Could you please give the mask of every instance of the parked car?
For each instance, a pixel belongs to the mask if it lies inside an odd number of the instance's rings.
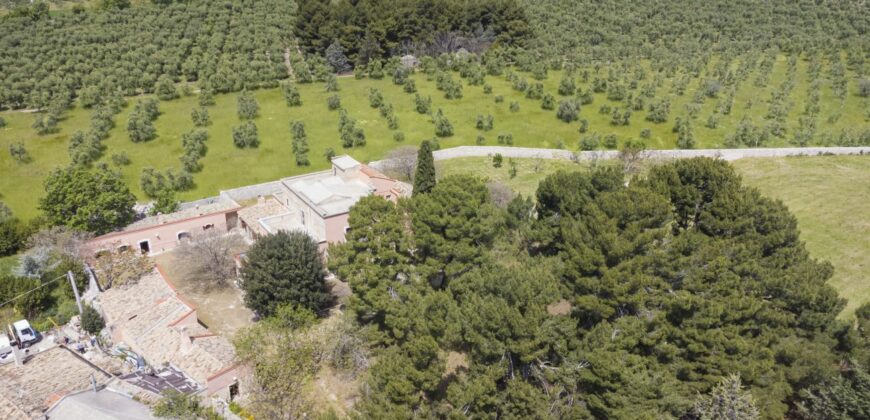
[[[34,329],[33,329],[27,320],[20,320],[13,323],[13,327],[18,340],[19,348],[26,348],[40,340],[40,334]]]

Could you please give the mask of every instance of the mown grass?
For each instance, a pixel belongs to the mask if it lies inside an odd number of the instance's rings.
[[[469,174],[480,177],[487,181],[501,183],[509,187],[515,192],[524,196],[534,196],[540,181],[547,176],[560,170],[570,171],[588,169],[588,164],[582,164],[564,160],[524,159],[512,159],[504,158],[502,166],[498,168],[494,167],[491,157],[471,157],[445,160],[436,162],[436,170],[439,178],[451,175],[464,174]],[[511,160],[515,163],[517,171],[513,178],[510,174]]]
[[[870,156],[820,156],[815,157],[796,157],[769,159],[748,159],[736,161],[734,165],[742,175],[745,184],[756,187],[765,195],[782,200],[798,220],[801,236],[810,252],[814,257],[831,262],[836,270],[830,282],[848,302],[841,316],[849,318],[857,307],[870,300],[870,286],[868,282],[870,246]]]
[[[369,88],[380,88],[387,103],[393,104],[406,144],[415,145],[434,136],[434,128],[428,117],[415,112],[413,97],[387,79],[379,80],[339,78],[341,103],[366,132],[367,146],[344,150],[340,144],[337,111],[329,111],[325,103],[329,95],[322,83],[299,85],[304,106],[287,108],[279,88],[254,92],[262,111],[256,120],[261,144],[258,149],[237,149],[232,143],[232,127],[240,123],[236,111],[236,94],[219,95],[215,106],[208,108],[212,122],[207,156],[202,160],[205,168],[194,176],[196,187],[179,195],[183,201],[217,194],[221,190],[326,168],[328,164],[323,154],[327,147],[365,161],[380,159],[398,145],[385,119],[368,102]],[[554,111],[541,109],[539,100],[527,99],[502,76],[485,78],[493,89],[492,94],[484,94],[481,86],[464,86],[462,99],[448,100],[425,75],[417,73],[414,77],[421,95],[433,97],[433,109],[442,109],[454,127],[454,135],[440,140],[441,147],[475,144],[478,134],[483,134],[487,144],[494,145],[499,133],[511,133],[516,146],[577,149],[581,135],[578,131],[579,123],[565,123],[558,120]],[[42,192],[42,181],[52,169],[69,163],[68,148],[69,138],[76,130],[88,130],[89,110],[75,108],[68,111],[56,134],[38,136],[31,127],[35,115],[21,112],[0,112],[8,125],[0,130],[0,197],[20,218],[29,219],[38,214],[37,205]],[[159,169],[180,168],[181,134],[194,128],[189,114],[198,102],[194,95],[160,103],[161,116],[154,122],[159,137],[146,143],[132,143],[125,128],[135,99],[115,118],[116,125],[105,142],[106,149],[102,161],[109,162],[113,153],[126,152],[132,161],[130,165],[120,168],[123,178],[140,200],[146,200],[138,185],[141,170],[147,166]],[[754,74],[740,86],[731,115],[721,120],[719,128],[712,130],[703,126],[715,106],[716,99],[706,99],[694,125],[698,147],[718,147],[744,116],[762,123],[768,97],[785,73],[786,59],[780,56],[767,89],[753,87]],[[598,107],[609,102],[604,94],[596,94],[594,103],[583,107],[580,117],[589,120],[589,133],[615,134],[621,142],[628,138],[637,138],[642,128],[651,128],[652,136],[646,142],[652,148],[674,148],[676,137],[672,130],[674,118],[686,114],[685,108],[702,79],[693,80],[684,96],[673,96],[669,122],[655,125],[644,120],[645,111],[634,112],[629,126],[611,127],[609,115],[598,114]],[[829,84],[823,84],[819,132],[838,132],[842,128],[866,125],[866,100],[852,94],[842,103],[834,97]],[[292,153],[289,126],[291,120],[304,120],[309,138],[311,167],[297,167]],[[788,118],[790,128],[796,127],[807,88],[806,63],[799,61],[796,86],[789,99],[795,103]],[[22,142],[33,160],[29,163],[17,163],[7,151],[9,144]],[[477,114],[494,115],[494,130],[481,133],[475,128]],[[556,95],[562,72],[552,71],[543,83],[546,91]],[[658,89],[657,99],[668,95],[671,79]],[[519,102],[520,112],[509,111],[510,102]],[[769,145],[787,145],[787,139],[774,139]],[[827,122],[827,116],[841,114],[834,123]],[[851,80],[850,92],[857,91],[856,80]],[[496,94],[504,97],[503,104],[493,101]],[[751,109],[745,106],[751,99],[754,103]],[[530,83],[536,82],[531,76],[525,75]]]
[[[814,156],[810,157],[763,158],[737,160],[733,163],[746,185],[758,188],[766,196],[781,200],[797,218],[802,239],[813,257],[831,262],[835,270],[830,282],[848,302],[840,317],[850,317],[858,306],[870,300],[870,285],[867,278],[870,266],[870,218],[870,156]],[[534,159],[516,159],[518,170],[516,178],[510,178],[507,163],[501,168],[493,168],[490,158],[464,158],[437,162],[439,176],[463,173],[469,173],[504,183],[519,193],[526,195],[533,194],[540,180],[559,169],[583,169],[583,166],[564,161],[547,161],[538,172],[534,168],[540,165]]]

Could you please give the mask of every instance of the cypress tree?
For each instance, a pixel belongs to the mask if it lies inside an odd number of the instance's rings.
[[[433,154],[431,145],[429,141],[423,141],[418,151],[417,165],[414,179],[413,194],[415,195],[429,192],[436,184],[436,177]]]

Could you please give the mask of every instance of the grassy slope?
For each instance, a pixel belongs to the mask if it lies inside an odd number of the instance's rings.
[[[325,168],[328,164],[322,155],[327,146],[362,160],[379,159],[397,145],[384,119],[368,103],[368,89],[375,86],[382,91],[386,101],[394,105],[407,144],[415,144],[434,135],[434,130],[427,117],[414,112],[413,97],[388,80],[340,78],[342,104],[365,130],[369,144],[365,147],[343,151],[337,130],[338,112],[327,110],[323,84],[299,85],[303,101],[303,107],[287,108],[279,89],[262,90],[255,93],[261,107],[261,115],[257,120],[261,142],[260,149],[238,150],[231,143],[231,129],[238,124],[235,94],[217,96],[217,105],[209,109],[213,125],[207,128],[211,135],[208,154],[203,160],[204,170],[195,175],[196,188],[180,195],[182,199],[195,199],[215,194],[220,190]],[[448,101],[423,74],[415,77],[421,95],[432,95],[434,108],[441,108],[454,126],[455,136],[441,140],[442,148],[474,143],[478,133],[474,127],[477,114],[492,114],[495,119],[495,129],[486,134],[487,144],[495,144],[498,133],[512,133],[516,146],[555,147],[561,142],[573,150],[579,141],[578,123],[567,124],[555,119],[555,112],[542,110],[539,101],[524,98],[522,94],[513,90],[504,77],[487,77],[486,81],[493,86],[493,95],[484,95],[480,86],[464,86],[464,98]],[[70,135],[77,130],[88,130],[89,110],[72,109],[60,124],[60,132],[38,137],[31,127],[34,115],[20,112],[0,112],[9,125],[0,129],[0,198],[25,220],[34,217],[44,178],[51,169],[69,163],[67,148]],[[122,169],[123,177],[142,200],[137,181],[142,168],[150,166],[161,170],[180,166],[181,134],[193,128],[189,112],[197,105],[196,96],[160,103],[161,116],[155,122],[159,137],[147,143],[136,144],[129,141],[126,131],[127,120],[133,107],[129,106],[115,118],[116,126],[110,134],[103,160],[108,160],[112,153],[126,150],[133,163]],[[713,131],[702,126],[715,106],[715,100],[707,99],[694,125],[698,147],[714,147],[721,144],[723,138],[746,114],[761,123],[770,89],[777,85],[786,68],[785,58],[781,57],[775,67],[770,87],[760,90],[752,85],[753,76],[743,84],[737,95],[731,117],[721,119],[720,128]],[[594,103],[584,107],[580,116],[590,121],[590,131],[603,135],[614,133],[621,139],[636,137],[642,128],[652,128],[652,138],[646,142],[654,148],[674,148],[675,135],[671,130],[675,117],[682,114],[700,80],[694,80],[683,97],[673,97],[669,122],[657,125],[644,121],[645,112],[635,112],[628,127],[609,126],[610,116],[598,114],[598,108],[607,101],[604,94],[597,94]],[[850,94],[842,109],[826,84],[822,90],[822,113],[819,123],[819,132],[866,125],[863,99]],[[289,123],[294,118],[305,122],[309,138],[311,167],[296,168],[290,148]],[[797,84],[790,99],[795,102],[789,120],[791,126],[796,126],[806,88],[806,64],[800,61]],[[34,160],[28,164],[15,163],[6,151],[11,143],[22,142]],[[546,91],[555,94],[562,74],[551,71],[544,83]],[[834,124],[826,123],[827,115],[842,111],[842,117]],[[669,92],[670,80],[657,90],[659,99]],[[511,113],[508,108],[511,101],[520,102],[520,113]],[[505,103],[495,104],[494,95],[504,95]],[[755,98],[753,109],[746,109],[745,104],[751,98]],[[786,140],[778,139],[772,145],[784,145]],[[849,88],[855,92],[854,80]]]
[[[802,238],[813,256],[831,262],[836,269],[830,283],[849,301],[842,316],[850,316],[859,305],[870,300],[870,284],[866,283],[870,265],[866,256],[870,254],[870,179],[870,156],[818,156],[814,157],[801,157],[737,160],[734,164],[746,184],[758,188],[764,195],[782,200],[798,220]],[[580,167],[568,162],[548,161],[537,174],[532,169],[534,162],[528,159],[518,159],[518,177],[509,179],[507,164],[499,169],[492,168],[488,158],[462,158],[437,163],[441,176],[459,173],[472,173],[503,182],[522,194],[534,193],[538,180],[559,169]]]
[[[798,219],[801,236],[813,256],[831,262],[836,269],[830,283],[849,301],[843,315],[848,316],[862,303],[870,301],[870,286],[867,275],[870,270],[870,218],[870,156],[823,156],[811,157],[768,159],[751,159],[736,161],[735,165],[747,184],[758,188],[763,194],[782,200]]]

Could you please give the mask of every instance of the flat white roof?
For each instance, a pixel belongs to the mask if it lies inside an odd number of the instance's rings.
[[[375,189],[370,185],[360,180],[346,180],[337,176],[327,176],[318,178],[298,180],[289,185],[290,189],[306,201],[323,216],[328,216],[345,213],[360,199],[371,194]]]
[[[359,162],[347,155],[342,155],[332,159],[333,166],[334,165],[340,169],[345,170],[351,169],[360,165],[360,162]]]
[[[30,328],[30,323],[26,320],[21,320],[14,322],[13,325],[16,329],[21,330],[25,329],[26,328]]]

